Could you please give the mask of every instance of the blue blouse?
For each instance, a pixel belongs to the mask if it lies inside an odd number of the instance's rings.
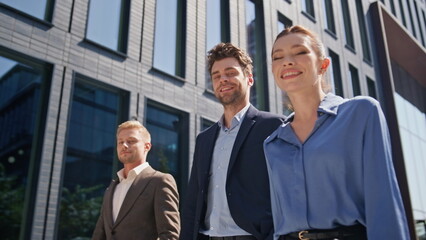
[[[292,232],[310,229],[328,229],[340,226],[347,226],[359,223],[366,226],[368,239],[404,240],[409,238],[408,228],[402,201],[392,162],[390,138],[385,118],[378,102],[372,98],[360,96],[350,99],[345,99],[329,93],[320,104],[318,111],[318,118],[312,132],[305,142],[301,143],[292,129],[289,123],[293,120],[294,114],[290,115],[284,124],[280,127],[265,140],[264,146],[270,181],[272,208],[275,231],[274,238]]]

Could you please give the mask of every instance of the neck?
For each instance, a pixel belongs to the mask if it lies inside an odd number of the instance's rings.
[[[289,97],[295,112],[295,121],[297,117],[298,120],[304,120],[312,118],[317,116],[317,111],[320,104],[320,103],[325,96],[326,95],[321,89],[320,91],[312,93],[306,94],[307,93],[297,94],[289,94]]]
[[[239,112],[248,104],[248,100],[239,104],[235,104],[223,105],[224,109],[224,117],[223,122],[224,120],[224,125],[228,128],[230,128],[233,117]]]
[[[136,167],[144,163],[143,161],[139,161],[141,162],[131,163],[124,164],[123,170],[123,174],[124,178],[127,178],[129,172]]]

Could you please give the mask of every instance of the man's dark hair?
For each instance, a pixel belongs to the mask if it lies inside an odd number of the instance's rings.
[[[211,74],[212,67],[215,61],[221,60],[230,57],[237,59],[242,69],[245,76],[252,73],[253,66],[252,64],[253,62],[249,55],[246,52],[230,43],[219,43],[209,51],[208,51],[207,55],[208,67],[209,74]]]

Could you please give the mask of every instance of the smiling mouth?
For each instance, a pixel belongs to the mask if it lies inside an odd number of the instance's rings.
[[[303,73],[302,72],[290,71],[292,72],[287,72],[283,74],[280,76],[282,79],[287,78],[291,78],[299,75]]]
[[[220,92],[225,92],[229,91],[233,89],[232,87],[224,87],[220,89]]]

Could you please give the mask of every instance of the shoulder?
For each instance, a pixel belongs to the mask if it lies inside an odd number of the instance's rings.
[[[246,117],[250,118],[254,118],[262,120],[273,121],[278,121],[283,122],[285,118],[285,116],[269,112],[259,110],[253,106],[250,106],[250,107],[247,112]]]
[[[371,97],[367,96],[358,96],[351,98],[341,104],[349,107],[361,110],[365,112],[367,110],[374,110],[381,109],[380,104],[377,100]]]

